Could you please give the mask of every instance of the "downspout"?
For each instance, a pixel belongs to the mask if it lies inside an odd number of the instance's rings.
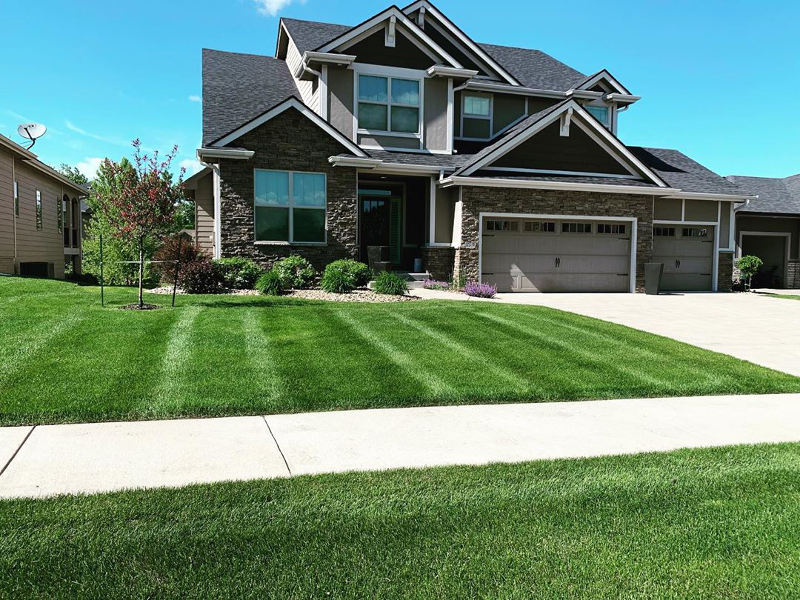
[[[210,168],[212,172],[212,187],[214,211],[214,259],[221,258],[221,203],[220,180],[220,172],[218,164],[210,163],[200,160],[199,162],[204,166]],[[197,203],[195,198],[195,219],[197,219]],[[198,222],[195,220],[195,228]]]
[[[18,266],[17,231],[17,221],[18,217],[16,209],[20,192],[16,177],[16,158],[12,152],[12,166],[11,170],[12,180],[12,209],[13,231],[13,246],[14,250],[12,270],[17,274]]]

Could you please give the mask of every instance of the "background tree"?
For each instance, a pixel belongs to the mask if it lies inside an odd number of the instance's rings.
[[[148,243],[155,243],[158,237],[174,227],[176,207],[183,197],[181,187],[184,169],[180,171],[177,183],[173,183],[173,178],[169,168],[177,152],[177,145],[162,160],[157,150],[151,155],[142,152],[141,143],[137,138],[133,143],[134,150],[133,161],[126,166],[122,162],[116,163],[106,158],[100,167],[107,173],[107,185],[93,186],[92,193],[96,207],[108,224],[111,235],[134,244],[138,258],[138,307],[143,308],[143,285],[146,249]]]
[[[64,163],[59,166],[58,170],[62,175],[79,185],[85,185],[89,183],[88,178],[84,174],[80,172],[78,168]]]

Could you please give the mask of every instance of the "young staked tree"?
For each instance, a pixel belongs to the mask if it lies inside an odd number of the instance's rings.
[[[179,172],[178,182],[174,182],[169,168],[177,153],[177,145],[161,159],[157,150],[151,155],[143,153],[140,142],[137,138],[132,144],[134,148],[133,163],[116,163],[106,158],[101,167],[107,175],[108,185],[96,186],[93,190],[94,199],[98,210],[102,212],[114,237],[132,242],[136,248],[138,256],[138,307],[143,308],[143,283],[145,256],[145,249],[149,242],[169,229],[174,223],[176,206],[183,199],[182,184],[184,169]]]

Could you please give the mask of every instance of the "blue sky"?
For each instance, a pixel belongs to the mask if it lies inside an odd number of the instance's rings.
[[[577,0],[568,3],[521,0],[488,3],[475,0],[439,0],[436,4],[477,41],[537,48],[588,74],[606,67],[642,100],[621,115],[619,135],[626,144],[678,148],[721,174],[784,176],[800,172],[800,121],[797,108],[800,95],[800,3],[793,1],[619,1],[607,4]],[[354,25],[387,6],[377,1],[344,2],[327,0],[193,0],[119,2],[44,0],[17,2],[5,0],[0,3],[4,23],[4,64],[0,81],[0,132],[17,141],[16,126],[27,119],[45,123],[50,130],[34,149],[48,164],[71,163],[90,173],[104,155],[117,159],[130,153],[129,140],[139,136],[144,146],[166,150],[178,143],[181,161],[192,171],[201,133],[201,47],[273,55],[279,15]]]

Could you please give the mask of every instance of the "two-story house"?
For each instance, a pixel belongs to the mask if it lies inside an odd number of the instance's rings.
[[[203,50],[203,144],[197,155],[207,167],[188,181],[197,198],[197,242],[214,256],[247,256],[266,265],[290,252],[304,255],[318,267],[343,256],[366,260],[369,247],[382,247],[397,269],[412,270],[416,258],[436,278],[460,277],[497,284],[501,291],[635,291],[643,287],[645,262],[665,263],[664,288],[671,290],[727,290],[731,285],[734,244],[734,205],[748,198],[738,187],[676,150],[627,146],[616,136],[618,121],[640,99],[605,69],[588,76],[537,50],[476,43],[428,0],[419,0],[402,9],[392,6],[353,27],[281,18],[274,57]]]
[[[81,201],[88,191],[37,159],[36,155],[4,136],[0,135],[0,273],[63,278],[67,269],[78,275],[81,271],[82,232]]]

